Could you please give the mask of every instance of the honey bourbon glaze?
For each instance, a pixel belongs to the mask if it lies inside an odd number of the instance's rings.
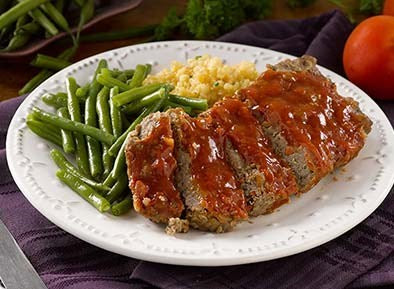
[[[133,193],[134,206],[136,210],[145,215],[158,222],[167,222],[170,217],[179,217],[184,209],[184,206],[179,193],[175,188],[173,182],[174,173],[176,168],[176,160],[173,155],[174,147],[174,142],[172,135],[170,120],[168,116],[162,115],[156,123],[150,134],[144,138],[134,142],[130,142],[126,151],[127,157],[130,161],[128,162],[130,181],[130,187]]]
[[[275,71],[268,68],[253,85],[239,92],[240,99],[247,102],[254,113],[265,122],[271,125],[277,124],[280,128],[280,132],[288,143],[287,153],[292,153],[293,148],[303,146],[311,156],[311,161],[319,170],[321,177],[336,167],[346,163],[355,156],[364,144],[365,134],[362,127],[365,123],[365,118],[357,110],[357,102],[344,98],[337,94],[336,85],[321,75],[308,72]]]

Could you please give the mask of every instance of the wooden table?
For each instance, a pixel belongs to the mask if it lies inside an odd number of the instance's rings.
[[[174,6],[180,11],[184,10],[187,0],[144,0],[142,4],[135,9],[113,18],[105,20],[90,30],[90,32],[107,31],[119,29],[134,26],[143,26],[149,24],[159,23],[162,18],[166,15],[169,7]],[[8,61],[0,60],[0,101],[18,96],[18,90],[32,77],[36,74],[38,70],[28,65],[32,58],[10,62]],[[273,14],[269,17],[272,19],[302,18],[319,14],[332,9],[336,7],[328,1],[319,0],[312,6],[302,9],[289,9],[286,5],[284,0],[279,1],[274,1]],[[142,39],[130,39],[128,40],[94,43],[87,43],[81,44],[80,48],[74,60],[79,60],[92,55],[111,49],[138,43]],[[41,52],[54,55],[63,49],[59,44],[52,44]]]

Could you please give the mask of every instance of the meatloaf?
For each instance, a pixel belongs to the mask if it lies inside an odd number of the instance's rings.
[[[246,200],[248,213],[251,216],[256,216],[270,212],[280,205],[289,201],[289,196],[297,192],[296,182],[294,176],[288,166],[279,159],[273,151],[270,142],[261,129],[258,122],[253,116],[251,112],[245,104],[239,100],[234,98],[229,98],[216,103],[213,107],[199,116],[210,123],[213,128],[220,133],[225,142],[224,146],[226,159],[231,166],[242,189],[243,189]]]
[[[225,232],[234,228],[236,224],[253,216],[268,213],[289,200],[290,195],[305,192],[311,188],[328,173],[347,163],[356,156],[363,146],[373,123],[361,112],[356,101],[339,95],[334,84],[319,72],[314,58],[305,56],[294,60],[286,60],[268,68],[250,87],[241,90],[234,96],[223,99],[208,110],[193,119],[180,108],[150,115],[129,135],[126,152],[129,179],[136,211],[156,222],[169,224],[166,231],[170,234],[187,231],[189,226],[202,230]]]
[[[136,211],[155,222],[164,223],[168,223],[169,219],[180,217],[184,209],[183,203],[180,193],[176,190],[173,180],[177,162],[173,155],[174,151],[174,141],[172,135],[171,123],[168,114],[157,112],[146,117],[136,129],[129,134],[127,144],[125,150],[128,172],[130,189],[133,193],[133,204]]]
[[[175,154],[178,165],[176,170],[175,179],[175,183],[177,188],[182,194],[186,208],[186,216],[191,226],[198,229],[219,232],[229,231],[240,221],[247,219],[248,215],[246,209],[244,194],[238,183],[230,165],[225,159],[224,144],[224,139],[204,117],[192,118],[180,109],[168,110],[171,120],[175,143]]]
[[[250,86],[238,92],[239,99],[247,104],[260,124],[265,134],[270,140],[274,150],[292,169],[297,181],[299,191],[304,192],[310,189],[323,177],[334,169],[347,163],[358,154],[364,144],[366,136],[370,131],[372,123],[366,115],[361,112],[356,101],[350,98],[341,97],[337,92],[335,84],[321,74],[316,67],[316,60],[308,55],[295,60],[286,60],[276,65],[270,67]]]

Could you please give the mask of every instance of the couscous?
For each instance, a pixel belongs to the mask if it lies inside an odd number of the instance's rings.
[[[247,61],[243,61],[236,65],[227,65],[219,58],[208,55],[204,55],[189,59],[186,64],[177,61],[173,61],[169,69],[163,69],[157,74],[148,76],[143,84],[158,83],[169,83],[175,86],[171,93],[187,97],[195,97],[207,99],[210,106],[216,101],[226,96],[230,96],[240,89],[248,86],[257,78],[258,74],[254,64]]]

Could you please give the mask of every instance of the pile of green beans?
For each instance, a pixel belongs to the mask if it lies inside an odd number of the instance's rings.
[[[16,1],[10,0],[2,0],[4,11],[0,16],[0,50],[5,52],[14,51],[23,47],[33,38],[46,38],[54,36],[63,31],[70,34],[75,44],[76,38],[72,35],[69,22],[64,15],[70,15],[68,9],[80,9],[78,31],[85,24],[94,16],[95,8],[94,0],[65,1],[61,0],[20,0]],[[76,8],[71,8],[73,6]]]
[[[128,185],[125,156],[124,151],[128,134],[148,115],[157,111],[163,111],[173,107],[180,107],[191,115],[208,108],[207,100],[179,96],[171,94],[173,86],[166,84],[158,84],[142,85],[144,80],[150,72],[151,68],[149,64],[137,65],[135,69],[122,70],[114,69],[109,69],[106,60],[101,60],[98,64],[92,81],[80,87],[72,76],[65,80],[65,92],[59,92],[55,94],[44,94],[41,99],[45,104],[54,108],[57,113],[49,113],[37,107],[33,108],[27,119],[27,125],[32,132],[56,145],[64,151],[52,149],[50,155],[59,169],[56,174],[59,179],[93,206],[101,212],[110,212],[116,216],[126,214],[132,207],[132,200]],[[76,166],[68,160],[68,156],[74,156]]]

